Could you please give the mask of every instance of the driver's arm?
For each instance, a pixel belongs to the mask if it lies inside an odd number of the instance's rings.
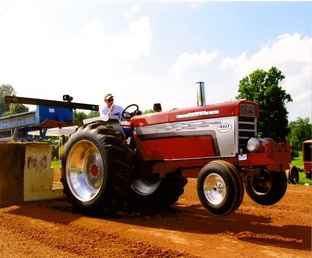
[[[114,106],[114,109],[112,115],[113,116],[117,118],[118,118],[119,121],[123,120],[122,119],[122,113],[124,109],[123,107],[119,106]]]

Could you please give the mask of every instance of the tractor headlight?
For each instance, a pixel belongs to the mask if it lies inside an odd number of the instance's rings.
[[[252,137],[254,138],[250,138],[247,143],[247,150],[250,152],[256,152],[260,149],[261,145],[261,143],[259,139]]]

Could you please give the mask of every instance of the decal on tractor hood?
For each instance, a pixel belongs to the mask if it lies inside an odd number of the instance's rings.
[[[133,132],[142,140],[152,140],[171,137],[190,137],[194,136],[201,137],[210,136],[213,138],[216,145],[215,148],[221,156],[234,156],[238,147],[237,145],[234,128],[237,121],[237,117],[227,117],[223,118],[213,118],[188,121],[175,122],[143,126],[144,127],[136,127]]]
[[[177,115],[176,118],[191,118],[201,116],[210,115],[214,115],[219,114],[219,110],[213,110],[209,111],[202,111],[194,112],[183,114]]]
[[[230,131],[232,127],[230,123],[225,122],[221,121],[221,124],[219,126],[218,131],[222,133],[226,133]]]

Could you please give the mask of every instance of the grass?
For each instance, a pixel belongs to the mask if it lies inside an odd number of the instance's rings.
[[[59,168],[63,167],[61,165],[61,161],[59,160],[52,160],[51,164],[51,168],[61,169]]]
[[[303,169],[303,160],[302,153],[300,150],[299,155],[299,156],[294,158],[292,161],[292,166],[295,166],[299,168]]]
[[[299,156],[294,158],[291,163],[293,167],[294,166],[295,166],[301,169],[303,169],[304,165],[303,167],[303,158],[301,150],[299,153]],[[306,176],[304,172],[299,172],[299,184],[307,184],[312,185],[312,179],[310,179],[306,178]]]
[[[307,184],[312,185],[312,179],[308,179],[305,174],[304,172],[300,172],[299,175],[299,184]]]

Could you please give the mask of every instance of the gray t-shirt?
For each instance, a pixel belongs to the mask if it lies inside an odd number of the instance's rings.
[[[121,118],[122,111],[125,110],[120,106],[116,105],[112,105],[112,107],[111,108],[105,107],[102,109],[102,116],[104,117],[108,117],[108,118],[121,120],[122,116]]]

